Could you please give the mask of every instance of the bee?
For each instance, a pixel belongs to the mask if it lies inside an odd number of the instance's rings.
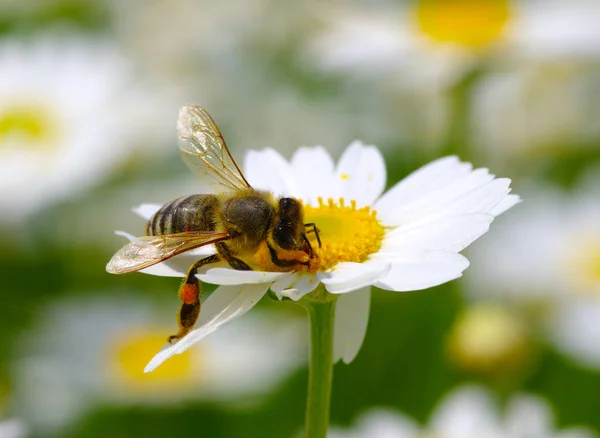
[[[265,270],[286,271],[306,269],[317,256],[307,235],[314,232],[319,248],[322,244],[315,223],[304,223],[303,204],[293,197],[277,197],[269,192],[252,188],[233,159],[216,124],[205,110],[196,106],[185,106],[180,111],[177,123],[180,153],[184,162],[210,189],[212,193],[195,195],[179,198],[162,206],[147,222],[145,235],[127,244],[114,255],[105,268],[109,273],[121,274],[139,271],[175,256],[203,246],[213,245],[216,253],[195,261],[189,268],[178,290],[181,305],[177,317],[179,332],[169,337],[169,342],[181,339],[193,328],[199,316],[201,307],[202,284],[196,276],[199,269],[207,265],[225,263],[235,270]]]

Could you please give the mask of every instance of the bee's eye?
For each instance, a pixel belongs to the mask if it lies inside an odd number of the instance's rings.
[[[277,226],[274,231],[273,236],[275,241],[281,248],[286,249],[291,249],[296,246],[296,242],[293,236],[288,227],[281,226]]]

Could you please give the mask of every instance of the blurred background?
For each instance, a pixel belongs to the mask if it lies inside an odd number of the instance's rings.
[[[552,431],[580,427],[600,431],[600,3],[596,0],[397,0],[369,2],[320,2],[143,0],[2,0],[0,8],[0,437],[80,438],[189,436],[282,438],[300,436],[303,422],[307,379],[307,321],[300,307],[265,299],[257,309],[147,376],[142,368],[174,330],[178,279],[140,275],[110,276],[103,267],[124,241],[113,230],[142,234],[144,223],[129,210],[142,202],[163,203],[197,190],[194,179],[177,155],[175,123],[179,106],[198,103],[212,113],[239,162],[250,148],[274,147],[288,158],[298,146],[323,145],[335,158],[354,138],[379,146],[387,160],[389,186],[432,159],[452,153],[510,179],[525,201],[495,221],[490,232],[465,251],[472,263],[462,279],[414,294],[374,291],[370,322],[364,346],[352,365],[335,365],[331,420],[338,435],[347,437],[412,436],[402,424],[443,437],[455,437],[444,425],[474,417],[513,424],[516,436],[554,436]]]

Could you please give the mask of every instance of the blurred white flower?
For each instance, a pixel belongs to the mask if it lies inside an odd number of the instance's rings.
[[[474,144],[479,146],[496,159],[515,157],[537,159],[542,158],[550,153],[562,156],[580,152],[582,148],[596,148],[600,133],[600,127],[597,122],[600,117],[600,73],[596,65],[585,65],[561,62],[550,64],[526,62],[498,69],[483,79],[474,89],[471,115]]]
[[[532,316],[541,316],[550,340],[562,351],[570,355],[584,365],[600,368],[600,205],[598,201],[599,179],[594,175],[571,194],[548,188],[530,188],[526,193],[527,205],[510,218],[501,222],[496,233],[472,250],[470,255],[478,260],[477,267],[470,272],[466,279],[471,294],[479,300],[490,298],[518,305],[524,309],[533,311]]]
[[[219,333],[188,353],[175,358],[155,373],[144,374],[143,369],[148,357],[164,344],[167,335],[172,332],[175,312],[165,312],[164,305],[152,302],[140,296],[118,295],[66,300],[49,307],[32,330],[24,335],[13,369],[15,391],[14,398],[15,412],[36,428],[57,431],[99,403],[128,405],[184,403],[190,400],[208,400],[227,403],[229,407],[237,402],[258,401],[292,371],[303,364],[306,341],[304,334],[304,321],[288,314],[285,318],[274,315],[254,315]]]
[[[226,267],[210,267],[200,270],[197,277],[204,282],[222,285],[205,302],[196,328],[174,345],[169,345],[152,360],[146,370],[151,371],[171,356],[181,353],[224,324],[251,309],[270,288],[279,295],[298,300],[315,289],[322,283],[329,293],[340,294],[337,304],[334,343],[334,360],[343,359],[347,364],[356,356],[364,339],[369,315],[370,289],[372,285],[391,291],[413,291],[435,286],[460,277],[470,263],[459,252],[487,231],[494,217],[520,201],[518,196],[509,194],[510,179],[497,179],[485,169],[472,170],[472,164],[460,162],[456,157],[441,158],[418,170],[382,195],[386,182],[385,162],[377,148],[356,142],[347,148],[336,167],[328,153],[321,147],[299,149],[289,163],[272,149],[248,153],[244,173],[253,187],[303,199],[305,221],[318,224],[323,245],[308,271],[287,272],[239,271]],[[189,253],[143,270],[154,275],[184,276],[191,263]],[[161,206],[145,204],[135,210],[148,220]],[[260,252],[254,256],[266,258],[259,266],[264,266],[270,255]]]
[[[165,75],[174,79],[190,80],[196,74],[202,75],[201,82],[205,77],[204,73],[217,79],[219,73],[230,72],[236,65],[236,59],[232,55],[241,50],[240,45],[251,35],[265,27],[256,25],[267,10],[267,2],[263,0],[251,0],[235,5],[221,2],[209,3],[201,3],[191,0],[175,0],[167,2],[147,2],[139,0],[126,1],[109,1],[116,37],[121,45],[145,67],[151,70],[151,74]]]
[[[3,420],[0,420],[0,438],[24,438],[28,436],[27,428],[22,420],[16,419],[7,419]]]
[[[406,416],[389,410],[373,410],[362,415],[353,429],[347,430],[333,428],[327,438],[416,438],[425,437],[448,438],[593,438],[597,436],[588,429],[576,428],[559,431],[554,428],[551,408],[546,401],[538,397],[523,395],[515,395],[509,400],[505,410],[501,410],[489,391],[477,386],[465,386],[455,389],[442,400],[429,419],[427,426],[422,427]]]
[[[514,3],[515,13],[515,18],[507,31],[509,48],[515,52],[515,56],[536,61],[554,61],[560,59],[564,61],[576,61],[592,59],[597,59],[600,55],[600,29],[597,25],[600,14],[600,3],[594,0],[519,0]]]
[[[93,41],[80,36],[66,36],[46,35],[34,40],[3,40],[0,44],[0,198],[1,220],[17,220],[44,207],[76,195],[104,179],[135,154],[141,159],[157,149],[156,142],[165,125],[156,115],[170,107],[160,98],[163,109],[154,110],[156,93],[147,92],[134,83],[130,65],[108,41]],[[143,145],[144,151],[135,149]]]
[[[479,56],[484,55],[501,41],[512,14],[509,0],[496,1],[488,0],[479,1],[469,0],[448,2],[439,0],[423,1],[400,3],[373,10],[350,8],[344,5],[325,10],[324,28],[308,46],[306,56],[323,70],[345,72],[364,77],[392,76],[399,87],[444,88],[453,83],[472,66]]]
[[[449,1],[441,0],[417,0],[419,1],[382,6],[378,10],[353,8],[343,5],[319,11],[323,18],[323,28],[308,46],[306,56],[324,70],[353,73],[363,76],[386,76],[393,74],[398,83],[407,86],[444,87],[455,82],[462,74],[481,60],[507,56],[512,57],[544,60],[594,58],[600,57],[600,31],[596,25],[600,12],[600,5],[592,0],[565,1],[466,0]]]
[[[580,65],[588,61],[594,62],[600,58],[600,4],[594,0],[563,1],[513,0],[415,0],[415,1],[379,3],[376,8],[341,3],[318,9],[321,25],[306,42],[301,57],[303,65],[312,66],[316,71],[346,76],[353,89],[361,89],[354,84],[367,81],[370,90],[385,90],[378,99],[394,109],[398,136],[405,141],[439,148],[455,127],[451,117],[465,108],[458,108],[454,91],[469,93],[470,84],[477,84],[479,79],[471,80],[470,72],[491,71],[517,68],[523,63]],[[568,94],[575,90],[561,90],[559,82],[555,90],[547,90],[549,95],[526,104],[531,97],[522,89],[516,112],[491,113],[488,107],[485,114],[475,111],[467,117],[476,117],[483,127],[491,126],[495,128],[486,138],[495,136],[508,141],[503,130],[507,121],[515,121],[518,127],[528,128],[529,118],[546,120],[550,111],[560,112],[545,125],[550,130],[546,137],[564,125],[575,122],[574,118],[591,105],[597,107],[593,98],[578,104],[581,110],[574,111],[572,106],[564,107],[554,100],[563,97],[570,103]],[[514,95],[504,96],[499,89],[485,102],[493,108],[514,99]],[[587,115],[581,121],[568,127],[581,127],[587,121],[595,119],[593,114]],[[585,124],[585,130],[596,130],[597,123]],[[561,121],[560,115],[570,111],[570,118]],[[511,142],[498,142],[501,147]],[[480,94],[488,95],[484,87]]]

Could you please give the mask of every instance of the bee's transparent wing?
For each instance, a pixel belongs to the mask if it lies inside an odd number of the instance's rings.
[[[220,132],[214,121],[204,109],[196,106],[183,106],[180,111],[177,125],[180,151],[184,162],[208,187],[212,192],[233,191],[250,188],[250,186],[232,157]]]
[[[115,274],[122,274],[141,270],[168,259],[174,256],[196,248],[228,239],[231,236],[226,232],[186,232],[176,234],[157,236],[143,236],[127,244],[116,253],[109,262],[106,267],[107,272]]]

